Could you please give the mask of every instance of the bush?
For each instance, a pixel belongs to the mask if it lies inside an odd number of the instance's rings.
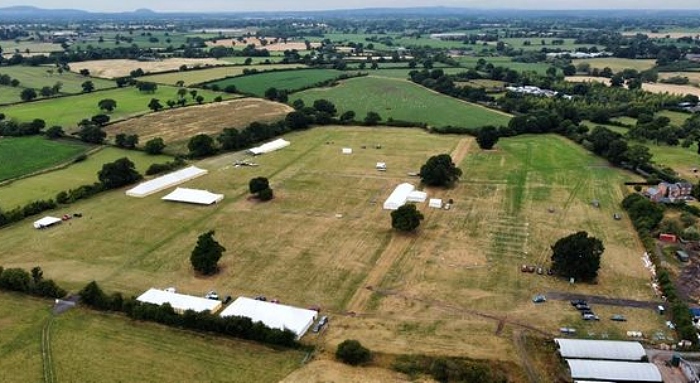
[[[371,360],[371,354],[370,350],[361,345],[360,341],[354,340],[346,340],[338,345],[336,352],[336,358],[349,365],[358,365],[366,363]]]

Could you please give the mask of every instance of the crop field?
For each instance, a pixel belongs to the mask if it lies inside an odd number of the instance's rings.
[[[107,49],[135,45],[141,48],[164,48],[171,46],[177,48],[186,43],[189,38],[202,38],[204,39],[217,37],[219,34],[211,33],[193,33],[171,32],[156,31],[136,29],[128,35],[122,32],[122,36],[132,39],[130,42],[126,41],[116,42],[115,33],[95,33],[85,37],[81,37],[72,48],[77,50],[86,49],[88,45],[98,48],[102,48]],[[99,41],[102,36],[102,42]]]
[[[218,134],[225,128],[243,128],[253,122],[272,122],[284,119],[285,115],[294,109],[284,104],[253,98],[239,99],[184,108],[178,108],[130,119],[107,126],[105,130],[108,134],[108,140],[118,133],[138,134],[141,144],[152,138],[161,137],[167,145],[166,152],[171,153],[187,153],[186,143],[191,137],[197,134]]]
[[[391,119],[426,123],[432,126],[444,126],[449,125],[465,127],[478,127],[486,125],[507,125],[511,116],[487,108],[455,99],[432,91],[408,81],[394,79],[373,77],[365,77],[343,81],[340,85],[330,88],[307,90],[294,95],[290,98],[301,98],[307,105],[311,105],[316,99],[327,99],[336,105],[340,113],[350,110],[355,111],[357,119],[363,119],[367,112],[373,111],[379,113],[384,121]]]
[[[628,68],[640,71],[651,69],[655,64],[655,60],[651,59],[629,59],[609,57],[600,57],[602,58],[582,59],[576,59],[572,60],[573,65],[577,65],[581,63],[586,63],[590,64],[591,68],[597,68],[602,70],[603,68],[608,67],[614,72],[618,72]]]
[[[266,45],[263,45],[261,41],[256,37],[245,37],[243,41],[239,41],[236,39],[218,39],[214,41],[207,41],[207,46],[210,47],[217,46],[239,48],[243,48],[250,44],[255,45],[256,48],[261,49],[265,49],[271,52],[281,52],[289,50],[305,51],[307,47],[304,41],[294,41],[290,39],[286,43],[280,40],[276,44],[273,38],[268,38]],[[320,46],[320,43],[311,43],[310,46],[316,48]]]
[[[16,53],[24,55],[29,54],[42,54],[54,52],[61,52],[63,49],[60,44],[46,43],[24,40],[17,42],[14,40],[1,40],[0,45],[3,49],[3,55],[12,55]]]
[[[526,326],[553,335],[562,323],[579,329],[582,334],[606,334],[617,339],[627,330],[649,331],[663,329],[663,319],[651,310],[600,308],[602,315],[618,310],[631,318],[629,322],[582,323],[566,301],[533,305],[531,295],[553,291],[587,293],[646,300],[654,297],[640,258],[643,251],[628,220],[613,221],[623,195],[621,182],[638,178],[613,168],[572,143],[558,136],[527,136],[500,140],[494,151],[481,152],[471,138],[430,134],[418,129],[343,127],[323,127],[284,136],[292,145],[280,151],[254,158],[259,167],[233,167],[232,162],[245,156],[239,152],[202,160],[196,163],[210,173],[185,185],[226,194],[225,200],[214,206],[203,207],[168,203],[159,199],[166,191],[142,199],[126,197],[121,189],[73,204],[70,210],[83,212],[84,217],[42,232],[32,228],[27,220],[0,230],[1,264],[7,267],[31,267],[38,265],[65,286],[76,290],[94,278],[107,290],[135,294],[151,287],[176,286],[180,291],[197,295],[214,288],[221,294],[253,296],[260,294],[302,307],[318,303],[331,317],[331,324],[322,340],[329,348],[347,338],[359,339],[372,349],[385,352],[434,353],[518,361],[511,333]],[[429,156],[449,152],[465,172],[459,184],[450,190],[426,189],[431,197],[456,200],[451,210],[435,210],[419,205],[426,218],[415,235],[403,235],[391,231],[389,215],[380,205],[398,183],[419,181],[406,173],[418,170]],[[522,263],[546,266],[553,240],[577,230],[585,230],[603,240],[605,248],[599,285],[571,285],[565,280],[519,272]],[[228,249],[220,262],[221,272],[210,279],[194,276],[188,258],[199,233],[214,229],[218,241]],[[248,181],[255,176],[269,177],[276,199],[266,204],[247,199]],[[376,161],[387,162],[388,171],[380,173],[373,169]],[[341,155],[343,146],[356,149],[352,155]],[[601,200],[600,210],[589,205],[592,198]]]
[[[103,164],[111,162],[123,157],[127,157],[135,164],[138,171],[142,174],[153,163],[163,163],[172,159],[167,156],[150,156],[140,151],[129,151],[112,147],[106,147],[90,155],[87,159],[64,168],[15,181],[9,184],[0,186],[0,209],[5,210],[24,205],[34,200],[54,198],[58,192],[63,191],[86,184],[91,184],[98,181],[97,175]],[[25,163],[33,164],[33,160],[23,162],[13,161],[18,167]],[[4,137],[0,142],[0,148],[2,148],[1,142],[8,139]]]
[[[497,67],[500,66],[509,68],[518,71],[533,71],[541,74],[545,74],[550,65],[546,63],[528,63],[514,62],[508,57],[480,57],[465,56],[455,58],[460,64],[466,68],[475,68],[479,60],[483,59],[488,63],[490,63]]]
[[[85,77],[75,73],[69,72],[57,73],[55,67],[8,66],[0,67],[0,74],[5,74],[20,81],[20,87],[25,88],[33,88],[38,90],[45,86],[51,87],[58,82],[62,83],[61,93],[67,94],[82,93],[82,83],[89,80],[93,82],[95,90],[116,87],[115,82],[97,78]],[[19,97],[12,101],[20,101]]]
[[[121,77],[130,75],[131,71],[141,69],[146,73],[154,73],[177,70],[183,65],[191,68],[211,66],[227,65],[230,63],[210,58],[201,59],[191,58],[173,58],[157,61],[142,61],[123,59],[103,60],[87,61],[70,63],[71,71],[78,72],[82,69],[88,69],[91,75],[96,77],[111,78]]]
[[[82,153],[86,152],[91,146],[74,141],[49,140],[40,136],[33,136],[31,137],[6,137],[0,138],[0,182],[25,175],[70,161]]]
[[[300,70],[279,71],[267,73],[254,74],[221,80],[209,83],[208,86],[217,85],[222,89],[230,85],[234,85],[240,92],[253,94],[259,96],[264,96],[265,91],[273,86],[279,90],[287,90],[291,92],[311,86],[317,83],[334,79],[345,73],[341,71],[329,69],[304,69]]]
[[[270,65],[233,66],[218,67],[207,69],[193,70],[182,72],[160,74],[141,77],[140,80],[172,85],[174,85],[179,81],[183,81],[186,86],[208,82],[228,77],[232,77],[242,75],[245,70],[250,70],[254,69],[260,72],[283,69],[290,69],[305,68],[303,64],[274,64]]]
[[[409,72],[415,69],[404,68],[400,69],[396,68],[383,69],[381,65],[378,70],[368,70],[367,73],[372,77],[381,77],[401,79],[404,80],[409,79]],[[445,74],[455,74],[463,72],[466,72],[467,68],[455,67],[438,68],[442,70]],[[420,68],[415,70],[421,70]]]
[[[650,92],[657,93],[666,93],[680,95],[684,95],[689,94],[697,96],[700,96],[700,88],[690,85],[678,85],[658,83],[646,83],[642,85],[642,89]]]
[[[541,50],[543,48],[555,48],[567,51],[574,51],[578,48],[588,48],[597,45],[593,44],[576,44],[574,39],[560,39],[564,40],[564,44],[558,45],[553,45],[552,40],[560,40],[558,39],[546,38],[542,39],[542,38],[533,37],[531,38],[507,38],[499,39],[514,49],[519,49],[537,51]],[[525,45],[526,41],[530,43],[530,45]],[[541,43],[544,42],[544,45]]]
[[[81,309],[74,309],[53,318],[48,334],[53,374],[56,381],[81,382],[148,382],[173,381],[174,376],[180,381],[234,382],[277,382],[299,367],[304,356],[303,352],[292,350],[276,350],[256,344],[177,330],[149,323],[136,322],[124,317],[109,315]],[[0,310],[3,320],[0,335],[0,380],[7,383],[33,382],[44,381],[41,341],[44,324],[52,315],[50,309],[52,301],[0,292]]]
[[[98,106],[98,102],[103,99],[114,99],[117,103],[117,108],[109,114],[113,121],[150,112],[148,105],[152,98],[159,99],[162,105],[167,108],[164,103],[169,99],[178,100],[177,89],[179,88],[161,85],[154,93],[141,92],[134,87],[118,88],[78,95],[51,99],[13,105],[2,109],[8,118],[13,118],[19,121],[30,121],[36,118],[44,119],[47,126],[60,125],[67,131],[72,131],[82,119],[88,119],[94,115],[102,113]],[[204,96],[204,102],[211,102],[216,96],[220,96],[224,99],[238,97],[234,95],[204,90],[197,90],[199,95]],[[188,106],[196,103],[188,96]]]

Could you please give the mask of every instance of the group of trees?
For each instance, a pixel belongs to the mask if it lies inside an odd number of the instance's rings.
[[[33,267],[30,272],[20,268],[14,268],[4,269],[0,266],[0,289],[30,294],[42,297],[55,298],[62,298],[67,294],[66,290],[61,288],[51,279],[45,279],[41,267]]]
[[[274,195],[272,190],[269,184],[269,180],[264,177],[255,177],[249,181],[249,192],[261,201],[268,201],[272,199]]]
[[[28,136],[41,134],[41,131],[45,128],[46,124],[44,120],[40,119],[35,119],[30,122],[25,122],[19,123],[13,120],[5,120],[4,115],[0,113],[0,136]]]
[[[167,303],[160,306],[137,301],[134,297],[125,297],[120,293],[106,294],[94,280],[86,285],[79,293],[82,303],[96,310],[120,312],[135,320],[150,321],[174,327],[219,334],[278,346],[296,348],[300,346],[296,340],[296,334],[289,330],[272,329],[266,326],[261,322],[253,322],[250,318],[234,316],[230,317],[221,317],[206,311],[199,313],[189,310],[179,314]]]

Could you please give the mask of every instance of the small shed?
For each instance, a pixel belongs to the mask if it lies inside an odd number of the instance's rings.
[[[382,171],[386,171],[387,169],[386,163],[384,162],[377,162],[375,168],[378,170]]]
[[[352,148],[342,148],[342,154],[349,155],[353,153],[353,152]]]
[[[437,199],[431,198],[429,201],[429,207],[438,209],[442,208],[442,199]]]
[[[659,238],[660,241],[666,242],[673,243],[677,242],[677,236],[673,234],[665,233],[661,233],[658,238]]]
[[[676,250],[676,255],[677,259],[681,262],[689,262],[690,259],[689,254],[682,250],[678,250],[677,252]]]

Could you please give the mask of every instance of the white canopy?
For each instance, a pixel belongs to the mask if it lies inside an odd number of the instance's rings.
[[[559,348],[559,352],[563,358],[572,359],[583,359],[641,361],[646,357],[646,353],[641,343],[632,341],[593,340],[558,338],[554,340]]]
[[[429,201],[429,207],[431,208],[435,208],[439,209],[442,208],[442,200],[440,199],[432,199],[432,197]]]
[[[263,145],[249,149],[252,154],[257,155],[267,153],[278,150],[290,145],[290,142],[283,139],[277,139],[277,140],[263,144]]]
[[[342,148],[342,154],[352,154],[353,152],[352,148]]]
[[[270,328],[285,329],[291,330],[297,335],[297,339],[301,338],[313,323],[317,315],[317,311],[263,301],[260,301],[244,297],[239,297],[220,314],[221,317],[238,316],[250,318],[254,322],[261,322]]]
[[[34,228],[39,229],[43,228],[48,227],[61,222],[62,220],[59,218],[48,216],[47,216],[38,220],[33,223]]]
[[[138,301],[151,304],[162,305],[168,302],[176,311],[181,313],[187,310],[191,310],[198,312],[208,311],[213,312],[217,311],[221,306],[221,302],[222,301],[187,295],[152,288],[147,291],[137,298]]]
[[[663,381],[659,370],[657,366],[651,363],[624,362],[616,361],[582,360],[576,359],[567,359],[566,362],[568,363],[573,379],[578,380],[612,381],[617,382],[656,382],[660,383]]]
[[[406,203],[408,197],[410,193],[414,191],[415,187],[408,183],[403,183],[398,185],[384,203],[383,208],[386,210],[395,210]]]
[[[411,202],[424,203],[427,198],[427,194],[426,192],[418,191],[411,191],[413,192],[409,193],[406,199],[407,202]]]
[[[194,166],[191,166],[142,183],[127,191],[126,194],[133,197],[144,197],[177,185],[201,176],[208,173],[207,170],[198,168]]]
[[[181,188],[178,187],[172,192],[161,198],[163,200],[196,204],[209,205],[219,202],[224,198],[224,194],[217,194],[204,190]]]

